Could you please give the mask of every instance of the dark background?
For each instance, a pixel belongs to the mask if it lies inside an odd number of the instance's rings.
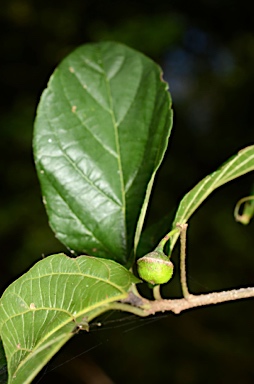
[[[1,102],[0,106],[1,200],[0,219],[1,253],[1,286],[2,290],[43,256],[66,250],[55,238],[48,226],[33,162],[32,147],[33,120],[40,95],[54,69],[62,58],[80,44],[110,39],[122,42],[147,54],[163,67],[165,79],[169,82],[174,106],[175,121],[168,152],[158,175],[149,212],[148,225],[158,219],[167,211],[174,209],[184,194],[200,180],[240,149],[254,142],[254,10],[250,1],[208,0],[190,2],[186,0],[157,1],[147,0],[125,1],[1,0],[0,15],[0,82]],[[165,315],[145,320],[121,315],[110,314],[102,318],[102,327],[91,325],[91,332],[78,335],[67,345],[34,382],[49,383],[53,382],[98,384],[117,383],[238,383],[245,384],[254,382],[254,361],[253,300],[247,300],[207,308],[192,310],[179,316]],[[233,209],[238,199],[249,194],[253,177],[253,173],[230,183],[219,190],[207,200],[190,221],[188,237],[188,271],[190,288],[193,293],[206,292],[254,285],[254,224],[244,227],[233,219]],[[177,274],[177,251],[173,257],[176,267],[176,273],[172,283],[162,289],[165,296],[180,296]]]

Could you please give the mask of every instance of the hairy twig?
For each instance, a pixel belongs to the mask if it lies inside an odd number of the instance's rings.
[[[196,295],[189,294],[188,298],[174,299],[164,299],[151,301],[144,298],[139,298],[138,307],[137,309],[137,303],[133,301],[133,295],[124,301],[129,304],[123,304],[117,305],[117,303],[111,304],[109,309],[119,309],[125,311],[134,313],[140,316],[148,316],[154,314],[158,312],[164,312],[169,311],[179,315],[182,311],[202,306],[219,304],[220,303],[249,298],[254,297],[254,287],[250,287],[248,288],[243,288],[230,290],[226,291],[216,292],[206,294]]]
[[[235,300],[254,297],[254,286],[249,288],[245,288],[237,289],[227,291],[208,293],[210,294],[193,295],[189,295],[187,299],[185,298],[179,299],[163,300],[150,302],[150,308],[145,312],[149,312],[151,314],[158,312],[170,311],[176,314],[178,314],[185,310],[201,306],[212,305]]]

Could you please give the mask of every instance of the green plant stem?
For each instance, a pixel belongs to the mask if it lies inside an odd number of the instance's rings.
[[[142,297],[139,292],[136,285],[134,283],[133,286],[132,285],[131,290],[135,296],[142,298]]]
[[[170,231],[167,235],[165,235],[156,248],[155,251],[162,252],[163,252],[164,247],[167,242],[170,238],[171,237],[176,233],[182,230],[179,228],[174,228],[174,229]]]
[[[132,313],[138,316],[145,317],[161,312],[169,311],[175,314],[179,314],[183,311],[190,309],[208,305],[215,305],[220,303],[249,298],[254,298],[254,287],[249,287],[247,288],[234,289],[228,291],[214,292],[206,294],[202,294],[198,295],[189,294],[188,298],[174,299],[150,300],[143,298],[138,307],[131,304],[121,303],[117,302],[109,304],[103,308],[102,313],[111,310],[119,310],[127,312]]]
[[[181,231],[180,234],[180,278],[182,290],[184,298],[186,298],[187,299],[190,295],[187,284],[186,271],[186,233],[188,224],[177,224]]]
[[[149,315],[149,313],[144,309],[139,307],[131,306],[133,305],[122,303],[116,302],[110,304],[106,307],[104,312],[110,310],[119,310],[131,313],[141,317],[145,317]]]
[[[153,295],[155,300],[160,300],[162,299],[160,291],[160,285],[156,285],[153,289]]]

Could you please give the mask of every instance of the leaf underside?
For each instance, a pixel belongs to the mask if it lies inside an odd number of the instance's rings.
[[[128,291],[133,283],[140,281],[122,266],[111,260],[104,259],[87,256],[81,256],[74,259],[68,257],[63,254],[57,254],[48,257],[39,262],[26,273],[7,288],[1,299],[0,312],[0,331],[8,363],[9,383],[22,384],[29,383],[49,360],[74,334],[78,324],[90,321],[100,313],[106,310],[110,303],[127,297]]]
[[[177,223],[182,224],[186,223],[191,216],[208,196],[216,189],[232,180],[233,180],[249,172],[254,171],[254,145],[244,148],[226,162],[217,170],[203,179],[190,191],[183,198],[180,203],[172,227],[173,229]],[[170,245],[171,253],[179,236],[179,232],[170,238]]]
[[[132,256],[137,222],[142,228],[144,212],[139,222],[139,216],[145,199],[149,199],[151,184],[147,193],[148,186],[160,164],[165,153],[172,124],[171,102],[167,84],[162,79],[161,69],[151,60],[140,53],[123,45],[110,42],[88,44],[77,49],[62,62],[52,75],[47,88],[43,93],[37,112],[34,135],[34,155],[44,201],[50,224],[58,239],[76,254],[87,254],[116,260],[127,266]]]

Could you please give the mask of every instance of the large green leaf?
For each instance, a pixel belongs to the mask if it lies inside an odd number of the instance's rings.
[[[172,120],[171,102],[167,84],[162,79],[161,69],[151,60],[140,53],[123,45],[111,42],[104,42],[96,44],[88,44],[77,49],[62,62],[51,77],[47,89],[44,91],[38,107],[34,137],[34,151],[36,166],[42,189],[43,199],[49,218],[50,224],[58,239],[76,254],[84,253],[117,260],[123,264],[129,264],[134,246],[134,240],[138,222],[137,244],[155,173],[161,162],[167,146]]]
[[[214,190],[232,180],[254,170],[254,144],[240,151],[225,163],[216,171],[202,180],[190,191],[184,196],[179,205],[173,224],[173,229],[177,223],[182,224],[186,223],[194,212],[201,204]],[[179,235],[177,232],[170,240],[170,247],[172,251]]]
[[[88,323],[99,314],[107,310],[110,303],[126,298],[132,284],[140,281],[121,265],[111,260],[85,256],[81,256],[74,259],[68,257],[63,254],[57,254],[46,258],[39,262],[26,273],[7,288],[2,297],[0,305],[0,332],[8,362],[9,384],[28,384],[47,362],[60,348],[65,342],[71,338],[80,327],[86,328]]]

